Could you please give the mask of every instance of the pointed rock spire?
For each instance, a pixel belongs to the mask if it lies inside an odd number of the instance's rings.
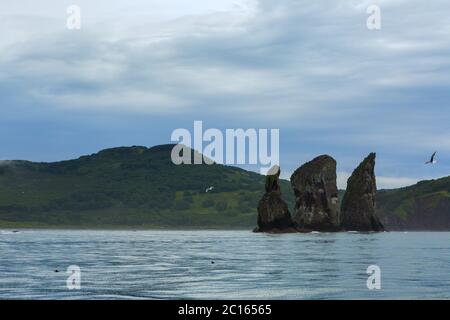
[[[351,231],[383,231],[384,227],[377,216],[375,211],[376,205],[376,180],[374,171],[376,154],[371,152],[354,171],[347,183],[347,189],[342,202],[341,213],[341,226],[344,230]]]
[[[265,189],[265,193],[258,205],[258,215],[257,228],[253,231],[258,232],[289,232],[296,231],[292,228],[294,227],[288,207],[287,203],[282,198],[279,183],[280,167],[277,165],[270,169],[266,177]]]

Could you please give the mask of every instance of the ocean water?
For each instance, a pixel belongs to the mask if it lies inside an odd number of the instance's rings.
[[[0,299],[280,299],[413,299],[450,298],[450,232],[397,232],[365,234],[344,233],[283,234],[279,235],[255,234],[249,231],[112,231],[22,230],[17,233],[0,229]],[[69,275],[65,272],[70,265],[78,265],[81,271],[81,289],[70,291],[65,283]],[[371,290],[367,288],[367,269],[368,265],[378,265],[381,271],[381,290]]]

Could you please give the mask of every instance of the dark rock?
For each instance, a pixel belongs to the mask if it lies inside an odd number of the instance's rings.
[[[293,227],[292,219],[291,218],[287,203],[281,198],[281,195],[274,192],[266,193],[260,201],[258,207],[258,227],[255,231],[262,232],[268,232],[287,229]]]
[[[296,200],[295,207],[294,221],[299,228],[320,231],[338,231],[340,226],[339,221],[339,210],[338,191],[336,181],[336,161],[331,157],[327,155],[322,155],[303,165],[294,172],[291,177],[291,184],[294,190]]]
[[[265,191],[266,191],[259,203],[258,208],[258,215],[257,228],[253,231],[258,232],[295,232],[294,227],[288,207],[287,203],[282,199],[279,181],[280,170],[279,166],[274,166],[269,171],[266,178]]]
[[[347,183],[347,189],[342,202],[341,213],[341,225],[344,230],[353,231],[382,231],[385,229],[376,214],[376,180],[374,171],[376,154],[371,152],[363,161],[353,172]]]

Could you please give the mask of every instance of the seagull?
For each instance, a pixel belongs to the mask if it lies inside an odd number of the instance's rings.
[[[435,156],[437,152],[434,152],[433,155],[432,155],[430,160],[425,163],[426,164],[434,164],[438,161],[435,160]]]
[[[204,191],[207,193],[213,190],[214,188],[214,186],[211,186]]]

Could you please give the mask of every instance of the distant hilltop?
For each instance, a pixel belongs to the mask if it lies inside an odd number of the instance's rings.
[[[48,163],[38,163],[26,161],[1,161],[0,166],[0,227],[109,228],[194,228],[249,229],[254,227],[257,220],[257,209],[259,201],[264,194],[266,177],[240,168],[217,164],[209,165],[173,165],[170,156],[173,145],[161,145],[149,148],[138,146],[107,149],[94,154],[67,161]],[[424,181],[410,187],[391,190],[378,190],[376,213],[387,230],[450,230],[450,176],[438,180]],[[296,199],[290,181],[279,180],[279,187],[289,210],[295,213]],[[338,191],[339,202],[344,198],[344,191]]]

